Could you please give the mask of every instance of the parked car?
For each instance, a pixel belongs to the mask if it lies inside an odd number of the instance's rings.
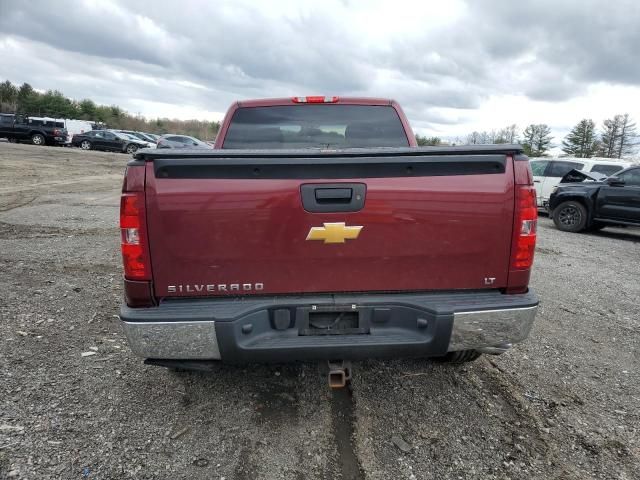
[[[234,102],[224,120],[214,149],[193,151],[161,149],[138,151],[126,170],[120,214],[125,298],[120,314],[131,350],[152,364],[181,368],[205,368],[214,361],[237,363],[322,360],[327,361],[390,357],[434,357],[456,363],[475,360],[481,354],[501,354],[528,336],[537,310],[538,296],[528,287],[535,249],[537,212],[529,162],[520,145],[482,145],[420,148],[400,105],[388,99],[321,97],[294,98]],[[343,386],[349,372],[339,361],[328,378],[331,386]],[[345,146],[339,149],[326,149],[327,142]]]
[[[71,145],[87,150],[94,150],[117,151],[130,154],[134,153],[139,149],[148,147],[149,143],[128,135],[108,130],[92,130],[92,131],[74,135]]]
[[[155,145],[157,142],[157,140],[149,135],[143,132],[134,131],[126,130],[116,130],[116,131],[130,135],[135,137],[141,140],[152,143]]]
[[[164,135],[157,141],[157,148],[202,148],[209,149],[214,148],[206,143],[196,138],[190,136],[178,135]]]
[[[142,142],[145,148],[156,148],[156,143],[152,141],[145,140],[139,136],[134,135],[127,133],[123,131],[115,130],[108,130],[123,138],[137,141]]]
[[[563,177],[562,182],[555,188],[550,197],[549,206],[554,223],[559,230],[570,232],[579,232],[587,230],[597,230],[607,226],[623,225],[640,226],[640,166],[634,166],[621,171],[604,179],[602,174],[591,173],[574,170]]]
[[[148,133],[144,132],[136,132],[141,135],[142,135],[144,139],[146,139],[151,142],[155,144],[157,144],[157,138],[159,138],[160,137],[155,137]]]
[[[538,208],[546,210],[549,203],[549,198],[553,188],[559,184],[563,176],[570,171],[575,169],[587,172],[593,172],[611,175],[631,165],[627,162],[608,159],[588,158],[564,158],[558,159],[534,158],[530,160],[536,191],[536,196]]]
[[[0,114],[0,138],[6,138],[11,142],[15,142],[28,141],[35,145],[62,145],[67,142],[68,134],[67,130],[57,122],[48,122],[43,119],[30,118],[12,114]]]

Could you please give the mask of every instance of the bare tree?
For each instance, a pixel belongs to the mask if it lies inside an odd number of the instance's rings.
[[[489,131],[481,131],[483,132],[474,131],[466,136],[466,144],[494,144],[517,143],[518,137],[517,126],[513,124],[499,130],[493,129]]]
[[[628,113],[616,117],[620,117],[619,126],[619,133],[617,149],[617,158],[621,158],[623,154],[630,153],[636,144],[635,141],[637,137],[636,126],[635,122],[632,121]]]
[[[507,143],[512,144],[518,142],[518,130],[516,124],[512,124],[499,130],[498,134],[498,138],[496,139],[496,143]]]
[[[621,126],[620,124],[622,119],[620,115],[616,115],[611,119],[606,119],[603,123],[603,129],[601,137],[602,148],[601,155],[608,158],[614,158],[617,150],[617,143]]]
[[[481,143],[480,140],[480,133],[476,131],[475,131],[470,134],[466,137],[467,144],[477,144]]]
[[[602,134],[601,155],[605,157],[614,158],[619,158],[632,152],[636,146],[638,136],[635,123],[631,118],[629,114],[617,114],[613,118],[607,119],[603,122]]]
[[[479,139],[478,143],[481,144],[488,144],[492,143],[490,139],[490,134],[486,131],[484,131],[479,134]]]

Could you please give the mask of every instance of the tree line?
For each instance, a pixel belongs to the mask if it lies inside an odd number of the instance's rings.
[[[132,115],[116,105],[106,106],[97,104],[88,98],[78,101],[67,97],[59,91],[51,90],[41,93],[36,90],[28,83],[24,83],[18,87],[8,80],[0,83],[0,112],[20,114],[27,116],[33,116],[84,120],[103,123],[109,128],[140,131],[159,134],[172,133],[194,136],[204,140],[211,140],[215,138],[219,128],[219,122],[214,122],[198,120],[181,120],[165,118],[147,119],[138,115]]]
[[[17,86],[8,80],[0,83],[0,112],[21,114],[31,116],[78,119],[104,123],[110,128],[142,131],[159,134],[172,133],[194,136],[206,140],[212,140],[216,135],[220,126],[218,122],[195,120],[181,120],[164,118],[148,119],[138,115],[132,115],[116,105],[106,106],[97,104],[90,99],[76,100],[67,97],[57,90],[48,90],[43,93],[37,91],[27,83]],[[599,132],[595,123],[592,119],[582,119],[562,141],[562,151],[571,156],[585,158],[596,156],[611,158],[620,158],[631,153],[638,144],[637,126],[628,114],[619,114],[604,121]],[[457,138],[454,143],[459,145],[470,144],[492,144],[521,143],[529,156],[545,156],[553,145],[550,127],[546,124],[532,124],[527,126],[520,135],[517,125],[513,124],[500,129],[480,132],[474,131],[462,139]],[[446,143],[438,136],[429,137],[416,135],[417,143],[422,146],[434,146]]]
[[[585,158],[596,157],[619,158],[632,153],[639,143],[636,124],[628,114],[619,114],[604,121],[599,132],[594,121],[590,119],[583,119],[577,123],[562,141],[561,147],[563,152],[572,157]],[[550,127],[546,124],[529,124],[520,135],[517,125],[513,124],[501,129],[481,132],[475,131],[463,138],[457,138],[453,143],[458,145],[473,144],[496,144],[521,143],[528,156],[537,157],[547,155],[552,145],[553,138]],[[445,143],[438,137],[430,137],[415,135],[420,146],[439,145]]]

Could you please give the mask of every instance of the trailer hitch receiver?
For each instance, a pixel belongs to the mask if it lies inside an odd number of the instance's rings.
[[[351,380],[351,362],[345,361],[329,361],[328,364],[329,369],[328,380],[329,387],[333,389],[344,388]]]

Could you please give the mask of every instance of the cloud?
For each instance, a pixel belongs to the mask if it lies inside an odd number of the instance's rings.
[[[498,118],[485,108],[496,98],[519,98],[548,105],[566,103],[589,94],[595,85],[640,89],[640,3],[627,0],[612,2],[603,0],[514,2],[509,0],[436,2],[334,1],[300,2],[283,0],[258,3],[241,0],[221,2],[167,2],[88,0],[66,3],[64,8],[53,8],[49,3],[0,1],[0,55],[3,75],[16,82],[29,82],[38,88],[56,88],[75,98],[90,97],[102,103],[116,103],[132,111],[150,115],[174,109],[176,115],[197,112],[217,116],[235,100],[242,98],[318,94],[389,96],[398,100],[419,128],[451,132],[457,123],[483,117],[489,120],[486,128],[496,128],[512,121]]]

